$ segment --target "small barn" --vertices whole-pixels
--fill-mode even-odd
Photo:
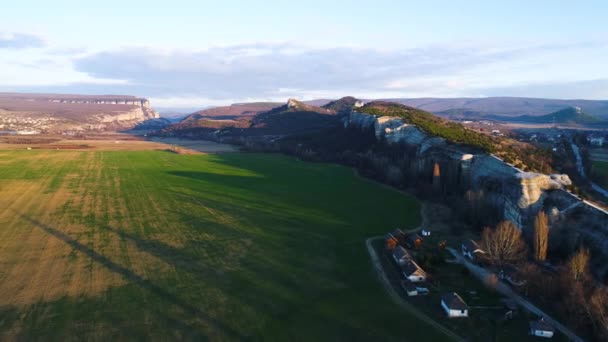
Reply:
[[[448,317],[452,318],[455,317],[468,317],[468,306],[460,296],[456,292],[453,292],[442,295],[441,300],[441,305]]]
[[[427,280],[427,276],[423,269],[417,264],[412,260],[408,260],[405,264],[401,265],[401,270],[405,278],[411,282],[422,282]]]
[[[407,262],[411,260],[411,257],[409,253],[405,248],[401,246],[397,246],[397,247],[393,249],[392,256],[396,263],[401,266],[401,265],[405,265]]]
[[[554,334],[555,329],[547,322],[543,319],[545,318],[540,318],[539,320],[530,322],[530,335],[540,337],[548,338],[552,338]]]
[[[485,253],[474,240],[466,240],[461,246],[461,250],[463,255],[474,261],[478,259],[480,255],[485,254]]]

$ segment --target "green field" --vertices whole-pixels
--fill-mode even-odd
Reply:
[[[350,169],[332,165],[303,163],[283,156],[243,154],[201,155],[179,155],[161,151],[97,152],[54,151],[0,151],[0,340],[164,340],[187,339],[210,340],[339,341],[367,340],[432,341],[444,338],[392,304],[376,278],[364,245],[365,238],[383,233],[399,225],[408,228],[419,223],[419,204],[412,198],[356,177]]]
[[[592,160],[592,174],[591,176],[593,180],[603,187],[608,187],[608,161]]]

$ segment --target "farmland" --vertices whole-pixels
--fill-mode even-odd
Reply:
[[[233,153],[181,155],[163,151],[96,151],[0,150],[0,339],[51,340],[87,339],[92,340],[136,339],[145,340],[201,339],[214,340],[443,340],[443,336],[426,328],[390,301],[375,278],[364,244],[365,238],[379,234],[399,225],[409,229],[419,223],[419,205],[414,199],[356,177],[349,169],[332,165],[303,163],[283,156]]]

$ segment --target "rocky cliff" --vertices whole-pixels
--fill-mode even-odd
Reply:
[[[354,111],[344,121],[345,126],[355,127],[373,130],[377,140],[384,140],[389,144],[401,144],[416,147],[416,159],[417,169],[421,172],[430,172],[430,166],[438,165],[456,170],[451,174],[459,173],[458,182],[467,182],[473,190],[484,190],[486,196],[502,208],[503,218],[511,220],[522,228],[535,213],[543,207],[553,191],[562,191],[572,183],[567,175],[547,175],[530,172],[525,172],[512,166],[495,156],[484,153],[471,153],[449,143],[444,139],[428,135],[414,125],[405,123],[401,118],[385,116],[377,116]],[[448,173],[444,172],[441,177],[447,177]],[[572,203],[563,203],[564,208]]]

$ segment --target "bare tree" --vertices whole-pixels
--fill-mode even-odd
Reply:
[[[566,268],[568,275],[572,280],[577,281],[581,280],[588,275],[588,267],[590,256],[589,250],[585,248],[581,248],[573,255],[567,263]]]
[[[495,229],[485,228],[482,234],[481,246],[487,254],[490,261],[498,265],[502,265],[519,262],[525,258],[527,249],[522,237],[521,231],[510,221],[501,221]]]
[[[608,288],[605,286],[598,286],[593,292],[589,300],[590,310],[592,314],[592,318],[595,323],[595,327],[597,331],[597,335],[604,340],[608,340]]]
[[[549,233],[549,229],[547,217],[544,211],[540,211],[536,217],[534,221],[533,242],[533,247],[534,259],[538,261],[543,261],[546,259],[548,244]]]

